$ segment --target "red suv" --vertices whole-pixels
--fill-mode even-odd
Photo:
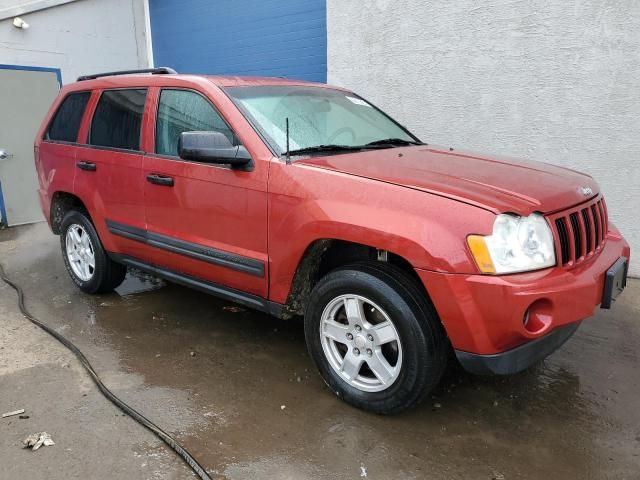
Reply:
[[[416,404],[439,382],[452,349],[463,367],[473,373],[509,374],[527,368],[556,350],[597,307],[608,308],[625,285],[631,249],[609,220],[605,200],[591,176],[547,164],[486,156],[428,145],[366,100],[349,91],[324,85],[282,79],[179,75],[167,68],[86,76],[63,88],[43,123],[34,145],[42,206],[53,232],[60,235],[64,262],[73,281],[86,293],[109,292],[123,281],[128,266],[284,318],[303,315],[308,349],[324,380],[335,393],[353,405],[379,413],[394,413]]]

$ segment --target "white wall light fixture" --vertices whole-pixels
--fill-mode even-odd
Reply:
[[[29,24],[19,17],[15,17],[13,20],[13,24],[16,28],[25,30],[29,28]]]

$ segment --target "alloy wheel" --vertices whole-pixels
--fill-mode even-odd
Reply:
[[[388,314],[371,300],[359,295],[348,294],[336,297],[328,303],[323,312],[320,324],[320,334],[323,351],[327,360],[335,372],[348,384],[364,392],[377,392],[389,388],[399,376],[402,365],[402,347],[398,331]]]
[[[76,224],[72,224],[67,230],[65,239],[66,245],[66,254],[73,273],[81,280],[85,282],[89,281],[93,277],[95,270],[95,257],[94,248],[87,232],[83,226]]]

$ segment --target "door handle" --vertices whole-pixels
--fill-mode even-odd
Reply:
[[[84,161],[80,161],[76,164],[79,169],[86,171],[96,171],[97,168],[95,163]]]
[[[174,186],[174,180],[172,177],[155,174],[150,174],[146,177],[148,182],[156,185],[172,187]]]

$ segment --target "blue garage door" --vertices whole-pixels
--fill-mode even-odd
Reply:
[[[182,73],[199,73],[278,76],[322,82],[326,82],[326,0],[149,0],[154,60],[155,66],[170,66]]]

